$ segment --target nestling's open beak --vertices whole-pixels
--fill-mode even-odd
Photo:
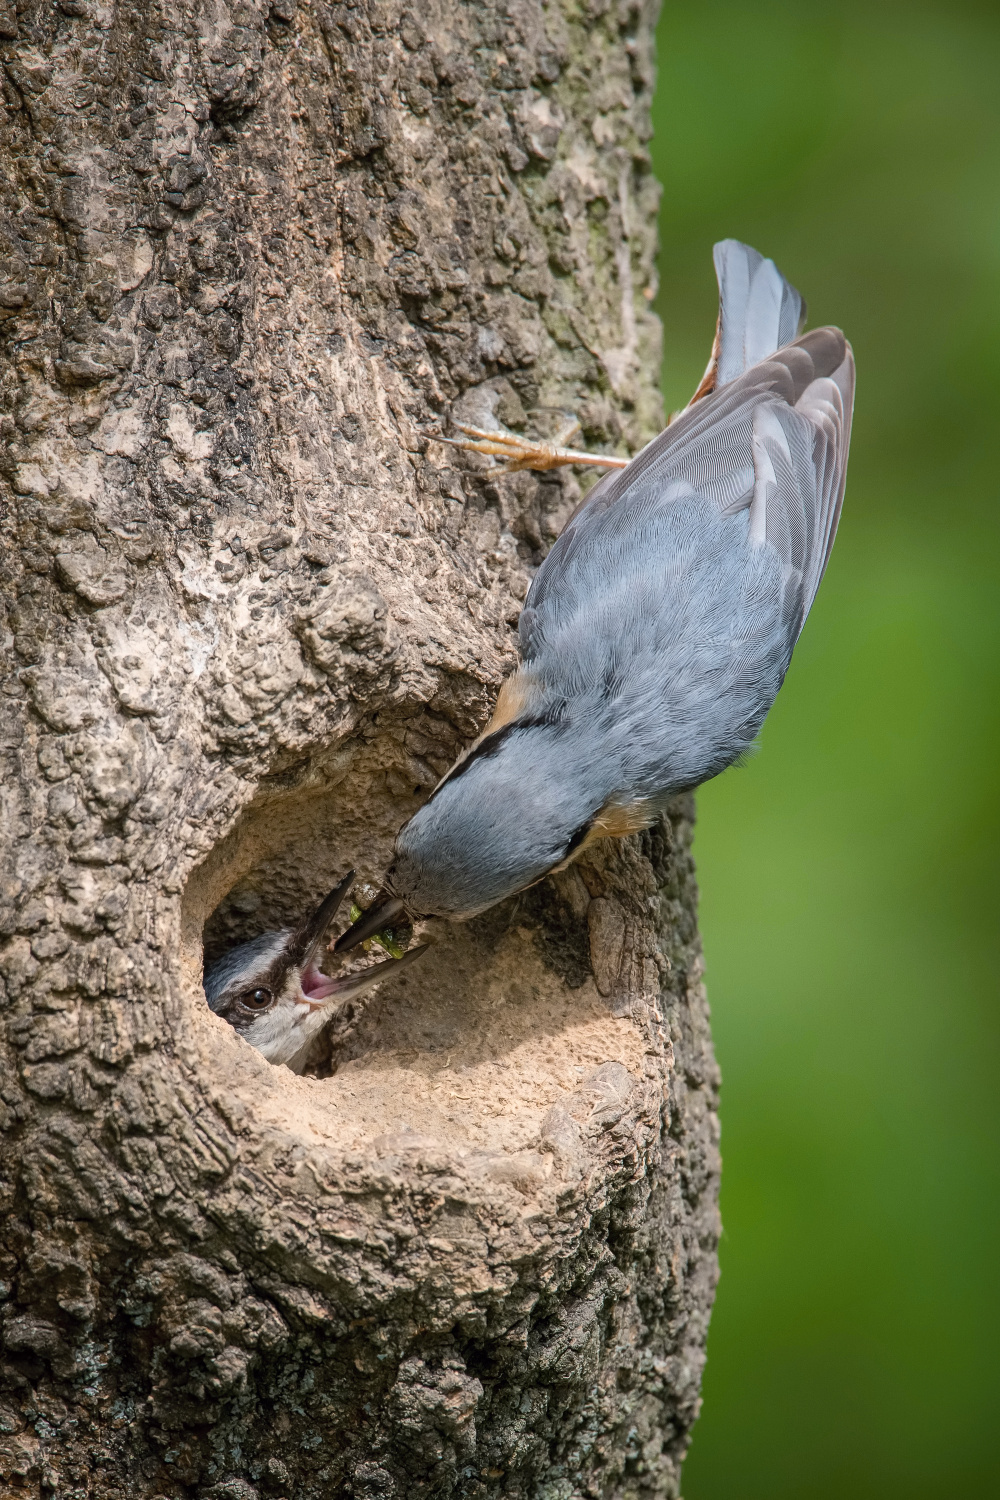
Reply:
[[[313,1010],[325,1008],[333,998],[341,1002],[356,996],[390,976],[390,970],[394,973],[411,963],[423,953],[428,945],[423,944],[407,951],[400,959],[393,958],[371,965],[357,973],[331,979],[315,970],[304,970],[301,977],[301,1002]]]
[[[290,955],[298,964],[300,975],[300,1004],[315,1010],[324,1009],[333,999],[343,1001],[354,997],[388,977],[389,973],[409,964],[423,952],[426,945],[412,949],[399,958],[377,963],[357,973],[331,978],[320,970],[317,957],[326,940],[329,928],[356,878],[352,870],[326,898],[295,934],[290,943]],[[373,905],[338,941],[336,948],[351,948],[383,927],[403,910],[403,903],[381,892]]]
[[[404,903],[383,888],[378,894],[372,904],[336,941],[334,952],[346,952],[371,937],[390,924],[405,911]]]
[[[353,869],[336,888],[331,892],[297,932],[292,940],[290,956],[297,960],[302,970],[306,971],[311,967],[326,938],[327,933],[344,899],[350,890],[355,878]]]

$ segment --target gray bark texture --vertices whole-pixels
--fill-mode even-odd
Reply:
[[[532,573],[581,493],[572,476],[510,475],[435,441],[457,417],[544,433],[576,413],[589,443],[632,452],[659,427],[657,325],[650,312],[656,188],[648,168],[652,0],[197,0],[6,0],[1,4],[0,297],[4,627],[2,875],[1,1494],[66,1500],[268,1500],[673,1496],[697,1403],[717,1240],[716,1078],[701,979],[688,800],[641,838],[595,846],[580,863],[474,922],[441,930],[422,961],[334,1024],[309,1075],[271,1066],[205,1007],[202,954],[300,916],[351,867],[377,880],[398,827],[486,718],[515,654],[517,616]]]

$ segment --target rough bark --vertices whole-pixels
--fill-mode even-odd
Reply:
[[[333,1028],[324,1065],[305,1078],[271,1067],[207,1010],[199,984],[207,948],[297,916],[351,866],[377,879],[396,829],[483,720],[514,653],[516,616],[532,572],[580,493],[573,478],[498,477],[432,439],[461,413],[542,428],[557,407],[580,416],[586,440],[632,451],[659,426],[656,324],[650,313],[655,194],[647,157],[652,6],[620,0],[426,0],[406,11],[391,0],[4,1],[0,13],[5,98],[0,153],[4,583],[2,997],[2,1493],[62,1497],[647,1497],[672,1494],[694,1413],[716,1260],[715,1076],[701,982],[687,802],[650,833],[613,846],[470,925],[444,930],[421,963]]]

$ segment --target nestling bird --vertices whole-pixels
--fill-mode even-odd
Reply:
[[[853,353],[840,330],[827,326],[797,337],[805,312],[800,294],[757,251],[730,239],[714,246],[721,309],[711,361],[690,405],[624,469],[603,478],[582,502],[535,575],[519,622],[522,667],[503,685],[492,720],[399,833],[380,897],[335,945],[348,950],[398,914],[467,919],[560,868],[597,838],[625,835],[650,825],[671,797],[720,773],[750,748],[775,698],[830,555],[843,499],[855,380]],[[540,449],[539,467],[552,467],[554,448]]]
[[[331,979],[319,970],[317,959],[332,922],[354,879],[353,870],[299,928],[266,932],[226,953],[204,971],[204,988],[209,1007],[225,1019],[272,1063],[285,1065],[297,1072],[304,1066],[311,1042],[335,1009],[413,961],[423,950],[423,946],[354,974]]]

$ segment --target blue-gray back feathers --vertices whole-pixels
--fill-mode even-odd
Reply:
[[[517,687],[523,709],[454,770],[400,834],[391,886],[414,911],[468,915],[537,878],[575,848],[588,822],[609,802],[653,806],[731,765],[750,746],[775,698],[829,557],[843,500],[854,388],[853,356],[840,330],[825,327],[798,337],[803,301],[770,261],[733,240],[714,247],[721,296],[713,389],[710,375],[699,389],[699,397],[625,468],[604,478],[581,504],[539,569],[527,596],[519,627],[523,661]]]
[[[526,661],[536,655],[539,625],[575,577],[586,589],[609,576],[598,557],[609,513],[617,531],[628,531],[632,516],[670,508],[682,496],[696,495],[723,516],[734,517],[748,511],[755,526],[747,534],[747,563],[753,544],[770,543],[782,564],[782,606],[790,654],[818,588],[833,543],[843,498],[854,387],[853,356],[840,330],[825,327],[806,334],[687,409],[626,468],[601,480],[576,512],[540,568],[527,597],[520,625],[521,642]],[[583,578],[578,560],[586,553],[591,559]],[[677,601],[673,594],[661,607],[672,608]]]

